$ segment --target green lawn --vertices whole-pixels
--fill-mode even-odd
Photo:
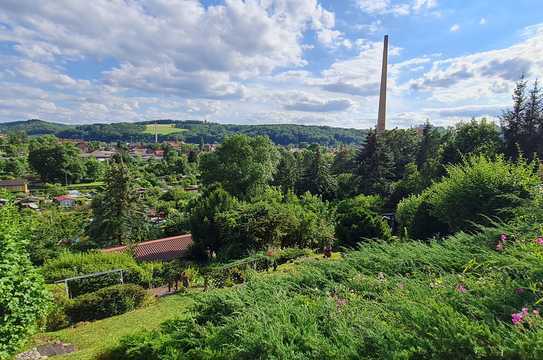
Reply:
[[[157,133],[160,135],[168,135],[176,133],[178,133],[186,131],[186,129],[178,128],[177,128],[172,124],[157,124],[156,127]],[[154,135],[155,133],[155,125],[153,124],[147,124],[149,125],[145,125],[145,128],[144,133]]]
[[[185,295],[181,294],[162,297],[156,304],[121,315],[57,331],[38,334],[34,339],[34,344],[39,344],[54,340],[59,340],[66,343],[74,344],[79,351],[62,356],[53,357],[54,359],[87,360],[96,359],[102,353],[116,345],[121,337],[135,333],[144,330],[151,330],[159,327],[161,323],[169,319],[182,316],[189,308],[193,301],[193,294]]]
[[[68,190],[75,190],[88,189],[92,189],[100,187],[104,185],[104,182],[102,181],[95,181],[97,182],[85,183],[71,184],[64,187]]]

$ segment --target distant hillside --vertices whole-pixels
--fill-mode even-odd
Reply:
[[[158,134],[160,140],[178,139],[190,143],[221,143],[225,136],[237,133],[247,134],[251,136],[262,135],[268,136],[273,142],[279,145],[292,145],[296,146],[315,143],[328,146],[335,146],[341,144],[360,144],[365,137],[366,131],[364,130],[337,128],[325,126],[311,126],[288,124],[264,125],[241,125],[210,123],[193,120],[159,120],[155,122],[160,124]],[[62,138],[72,139],[95,140],[110,142],[123,141],[154,141],[153,127],[154,122],[122,123],[79,125],[69,125],[54,123],[33,119],[34,120],[0,123],[0,132],[25,132],[29,135],[39,135],[52,134]],[[178,132],[170,128],[178,128]],[[170,127],[169,131],[163,130]]]

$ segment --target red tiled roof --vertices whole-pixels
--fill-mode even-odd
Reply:
[[[60,202],[61,201],[65,201],[74,200],[71,196],[67,195],[60,195],[62,196],[58,196],[53,199]]]
[[[0,186],[22,186],[26,184],[26,181],[22,179],[14,179],[12,180],[0,180]]]
[[[150,261],[157,260],[166,261],[181,257],[185,254],[187,250],[192,243],[192,238],[191,234],[186,234],[149,241],[138,243],[134,249],[136,259],[143,261]],[[117,246],[100,250],[103,252],[121,252],[126,250],[128,246]]]

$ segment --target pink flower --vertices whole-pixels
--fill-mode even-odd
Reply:
[[[500,239],[501,242],[506,242],[508,240],[508,236],[505,234],[501,234]]]
[[[526,308],[522,308],[522,312],[523,316],[529,315],[528,314],[528,308],[524,307]]]
[[[536,241],[538,244],[543,246],[543,237],[538,237],[536,240]]]
[[[533,313],[535,316],[539,316],[540,312],[539,314],[539,310],[535,309],[534,308]]]
[[[464,286],[463,284],[458,284],[456,288],[456,292],[457,291],[460,293],[466,293],[467,291],[467,290]]]
[[[524,317],[525,316],[521,313],[514,313],[512,314],[512,318],[511,320],[514,325],[516,325],[522,322]]]
[[[496,246],[496,251],[499,251],[500,252],[504,250],[504,244],[500,241],[499,241]]]

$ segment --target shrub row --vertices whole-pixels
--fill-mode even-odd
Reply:
[[[143,306],[152,299],[145,290],[140,286],[132,284],[122,284],[106,287],[94,292],[84,294],[70,300],[66,296],[55,290],[55,306],[49,313],[46,326],[48,330],[56,330],[78,322],[97,320],[128,312]]]
[[[125,270],[123,273],[124,282],[136,284],[147,287],[152,283],[154,273],[159,273],[161,265],[157,263],[138,263],[130,253],[104,253],[95,251],[86,253],[63,253],[59,257],[46,262],[42,269],[43,275],[47,282],[51,282],[77,276],[117,269],[121,269]],[[95,291],[98,289],[118,283],[120,275],[116,273],[102,276],[81,279],[70,282],[70,288],[73,296]]]

